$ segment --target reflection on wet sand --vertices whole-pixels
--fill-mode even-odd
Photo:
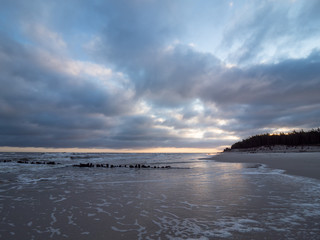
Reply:
[[[189,160],[187,156],[178,155],[176,159],[170,159],[172,165],[181,167],[163,170],[118,168],[106,172],[105,169],[97,168],[49,167],[36,167],[19,169],[11,168],[10,172],[1,171],[0,180],[0,233],[1,239],[62,239],[66,238],[79,239],[159,239],[184,239],[188,238],[205,239],[287,239],[299,236],[299,239],[315,239],[319,236],[320,204],[318,197],[320,190],[320,183],[285,175],[279,172],[261,167],[251,168],[244,164],[220,163],[208,160]],[[151,159],[149,164],[169,163],[161,155],[162,159]]]

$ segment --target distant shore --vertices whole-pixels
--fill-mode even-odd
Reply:
[[[253,148],[245,148],[229,149],[226,151],[224,152],[238,152],[257,153],[279,153],[298,152],[320,152],[320,146],[308,146],[304,145],[296,146],[274,145],[276,146],[264,146]]]
[[[271,168],[276,169],[280,169],[285,170],[285,173],[293,175],[306,177],[318,179],[320,180],[320,154],[319,147],[313,147],[315,148],[310,148],[299,149],[287,149],[283,150],[261,149],[255,149],[255,152],[253,149],[245,151],[236,151],[224,152],[219,154],[212,157],[213,160],[220,162],[245,163],[259,163],[264,164]]]

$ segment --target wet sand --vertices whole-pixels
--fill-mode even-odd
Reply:
[[[285,170],[285,173],[293,175],[306,177],[318,179],[320,180],[320,152],[302,152],[280,153],[257,153],[235,152],[226,152],[214,156],[213,159],[220,162],[245,163],[259,163],[264,164],[271,168],[276,169],[280,169]]]
[[[250,168],[255,163],[225,163],[204,159],[205,155],[167,154],[163,155],[133,154],[119,154],[79,155],[80,161],[85,160],[94,164],[108,163],[117,164],[142,164],[160,166],[172,165],[172,168],[129,168],[73,167],[79,160],[71,159],[75,155],[67,153],[64,155],[48,154],[45,160],[41,154],[4,155],[3,159],[14,159],[10,162],[0,162],[0,239],[13,240],[36,239],[115,239],[201,239],[205,240],[216,239],[286,239],[319,240],[320,232],[320,181],[312,178],[293,177],[276,170],[262,167]],[[20,164],[15,160],[27,157],[32,161],[42,160],[60,162],[60,165],[36,164]]]

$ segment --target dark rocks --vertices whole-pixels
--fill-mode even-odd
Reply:
[[[23,158],[15,162],[22,164],[32,164],[45,165],[43,164],[52,165],[60,164],[62,163],[57,163],[54,161],[30,161],[30,160],[26,158]],[[5,160],[2,162],[12,162],[12,160]]]
[[[97,164],[89,163],[81,163],[72,165],[73,167],[88,168],[121,168],[140,169],[169,169],[172,167],[170,166],[153,166],[142,164],[134,164],[136,165],[130,164],[118,165],[98,163]],[[15,162],[22,164],[33,164],[42,165],[40,164],[52,165],[61,164],[54,161],[43,161],[45,160],[39,161],[31,161],[30,159],[26,158],[22,158],[20,159],[14,162]],[[7,162],[12,162],[14,161],[10,160],[5,160],[7,159],[3,160],[0,160],[0,162],[6,163]]]
[[[12,162],[12,160],[6,159],[2,160],[0,160],[0,162],[7,163],[8,162]]]
[[[87,164],[80,163],[79,167],[92,167],[95,166],[91,163],[85,163]]]
[[[81,164],[76,164],[72,166],[75,167],[79,167],[84,168],[82,167],[92,168],[96,167],[97,168],[129,168],[134,169],[132,168],[139,169],[150,169],[148,168],[157,169],[168,169],[172,167],[170,166],[153,166],[153,167],[149,165],[142,164],[129,165],[125,165],[101,164],[83,163],[79,163]]]
[[[132,165],[134,164],[126,165],[128,164],[120,165],[107,164],[99,163],[95,164],[91,163],[81,163],[72,165],[73,167],[88,168],[128,168],[133,169],[133,168],[138,170],[139,169],[169,169],[172,167],[170,166],[152,166],[144,164],[138,164]],[[52,165],[61,164],[54,161],[31,161],[31,160],[27,158],[23,158],[18,160],[15,162],[22,164],[31,164],[42,165],[40,164]],[[12,162],[12,160],[0,160],[0,162]]]
[[[20,161],[23,161],[28,162],[30,160],[27,158],[21,158]]]
[[[29,159],[27,158],[22,158],[16,162],[19,163],[23,163],[28,164],[29,163]]]

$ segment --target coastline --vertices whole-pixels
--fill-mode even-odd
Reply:
[[[205,155],[173,154],[89,154],[57,153],[43,154],[39,153],[1,154],[2,160],[13,160],[0,162],[0,214],[6,218],[0,221],[0,239],[12,240],[23,239],[126,239],[287,239],[319,239],[320,203],[318,199],[320,188],[320,181],[306,178],[288,177],[282,174],[268,174],[270,170],[244,169],[244,167],[257,167],[256,164],[230,164],[200,159]],[[141,164],[157,166],[171,164],[173,168],[157,170],[153,168],[145,169],[120,167],[112,168],[96,167],[107,162],[114,165]],[[34,162],[39,161],[60,163],[60,165],[42,164],[20,164],[16,161],[27,158]],[[84,161],[95,164],[95,167],[71,167],[75,164],[79,164]],[[242,157],[249,154],[239,153],[235,154],[221,154],[226,157],[241,155]]]
[[[287,174],[306,177],[320,180],[320,152],[315,152],[311,151],[305,152],[274,152],[270,151],[266,152],[246,152],[243,151],[239,152],[224,152],[214,156],[210,158],[218,162],[243,163],[257,163],[264,164],[271,168],[285,170],[286,175]]]
[[[264,153],[281,153],[300,152],[320,152],[320,146],[316,145],[311,146],[307,145],[294,146],[276,145],[272,145],[274,146],[265,146],[249,148],[231,149],[228,148],[228,150],[224,152],[237,152]]]

